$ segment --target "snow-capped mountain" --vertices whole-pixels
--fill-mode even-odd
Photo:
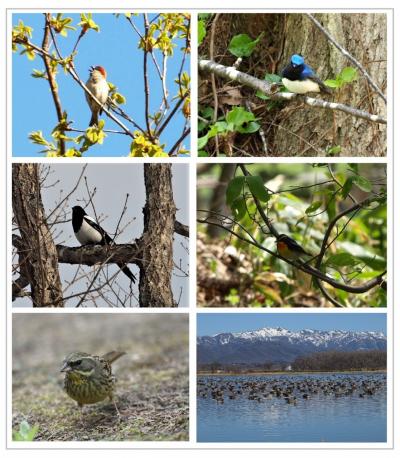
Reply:
[[[291,331],[286,329],[266,327],[258,330],[235,333],[223,333],[212,336],[197,337],[197,347],[198,363],[210,363],[214,362],[225,363],[245,363],[249,364],[269,362],[292,362],[299,356],[303,356],[310,353],[335,350],[340,351],[375,350],[386,350],[387,340],[383,333],[370,331],[350,331],[332,330],[328,331],[307,329],[299,331]]]

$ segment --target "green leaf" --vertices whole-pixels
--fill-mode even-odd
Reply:
[[[337,145],[338,146],[333,146],[329,148],[328,147],[327,154],[329,156],[334,156],[340,153],[341,151],[341,146]]]
[[[206,29],[204,20],[199,20],[198,23],[198,45],[200,45],[204,39],[204,38],[206,35]]]
[[[122,94],[118,93],[115,93],[113,96],[113,101],[114,99],[115,103],[119,104],[119,105],[127,103],[125,98]]]
[[[211,119],[214,113],[214,109],[209,106],[206,106],[200,110],[201,115],[202,117],[207,119]]]
[[[228,206],[231,206],[234,200],[238,198],[241,194],[243,187],[245,179],[245,177],[244,176],[240,176],[232,179],[228,184],[226,191],[226,202]]]
[[[327,86],[333,88],[337,88],[341,86],[341,82],[340,81],[335,79],[336,80],[329,79],[327,80],[325,80],[324,83]]]
[[[238,126],[236,130],[240,133],[252,133],[257,132],[260,128],[260,124],[252,121],[253,122],[245,123],[240,126]]]
[[[271,74],[267,73],[264,78],[264,80],[272,84],[276,84],[280,83],[282,79],[280,75],[275,74]]]
[[[386,259],[380,256],[376,255],[371,255],[367,254],[365,255],[366,256],[362,255],[357,256],[358,259],[369,267],[377,271],[381,272],[386,269],[387,265]]]
[[[359,261],[350,254],[348,253],[339,253],[331,256],[327,259],[326,264],[331,266],[338,267],[351,266],[355,265],[359,263]]]
[[[345,182],[342,188],[341,193],[342,197],[345,199],[348,195],[352,187],[353,183],[353,177],[349,177]]]
[[[227,123],[224,121],[218,121],[214,124],[213,124],[210,130],[209,136],[210,138],[215,136],[220,133],[223,133],[229,131],[229,127]]]
[[[235,126],[240,126],[245,123],[247,123],[251,121],[255,121],[256,119],[253,113],[251,113],[243,108],[244,107],[235,107],[227,113],[226,118],[227,123],[231,123]]]
[[[322,206],[322,201],[314,201],[305,211],[306,214],[308,215],[313,213]]]
[[[13,434],[13,440],[18,441],[33,441],[33,440],[37,433],[39,428],[38,425],[31,427],[27,421],[23,420],[20,425],[19,427],[19,431],[15,431]]]
[[[198,153],[198,157],[207,157],[210,155],[204,150],[199,150]]]
[[[42,78],[46,79],[47,77],[45,72],[43,71],[41,71],[34,69],[31,75],[34,78]]]
[[[358,174],[359,166],[359,164],[357,163],[349,163],[348,165],[351,170],[355,173]]]
[[[204,148],[207,143],[209,138],[208,134],[205,135],[205,136],[198,138],[198,148],[199,150]]]
[[[266,202],[270,199],[270,197],[268,193],[260,176],[246,176],[246,181],[250,190],[254,197],[255,197],[261,201]]]
[[[247,212],[247,209],[245,201],[243,198],[238,198],[232,203],[231,207],[235,220],[239,221],[246,216]]]
[[[349,83],[355,81],[357,78],[357,71],[355,68],[351,67],[346,67],[341,71],[340,76],[340,77],[345,83]]]
[[[359,175],[354,175],[353,178],[353,182],[357,187],[363,191],[368,192],[369,192],[372,190],[372,186],[371,182],[367,179]]]
[[[228,49],[234,56],[239,57],[249,57],[252,53],[255,47],[265,33],[262,32],[254,42],[247,34],[243,34],[235,35],[232,39],[229,45]]]
[[[225,298],[232,306],[235,306],[240,303],[240,297],[237,290],[235,289],[231,289],[229,293]]]

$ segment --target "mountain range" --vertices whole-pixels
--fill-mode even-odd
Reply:
[[[267,362],[293,362],[297,357],[311,354],[315,352],[334,351],[381,350],[386,350],[387,342],[386,336],[382,332],[368,331],[317,330],[307,329],[299,331],[292,331],[282,328],[273,328],[267,327],[258,330],[234,333],[223,333],[212,336],[201,336],[197,338],[197,364],[207,364],[216,362],[224,364],[261,364]]]

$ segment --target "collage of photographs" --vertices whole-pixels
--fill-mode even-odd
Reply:
[[[207,10],[94,10],[7,10],[9,146],[8,174],[7,449],[83,447],[179,449],[280,448],[393,448],[393,298],[392,294],[393,154],[392,88],[393,82],[393,10],[205,11]]]

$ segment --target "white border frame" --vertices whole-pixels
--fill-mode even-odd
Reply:
[[[221,457],[221,449],[226,449],[230,454],[235,450],[291,450],[332,450],[353,450],[362,449],[365,456],[365,450],[387,449],[393,447],[394,415],[393,403],[394,357],[394,315],[393,311],[394,287],[392,276],[394,269],[393,209],[394,177],[393,143],[394,139],[393,82],[394,59],[393,40],[394,36],[393,27],[395,11],[386,9],[395,6],[395,2],[382,1],[383,9],[359,8],[347,8],[350,1],[337,0],[337,8],[312,8],[313,4],[318,6],[321,2],[313,0],[309,1],[310,8],[302,9],[294,7],[295,1],[283,1],[288,8],[230,8],[232,1],[220,0],[221,4],[225,3],[228,7],[212,8],[212,1],[202,0],[200,8],[190,7],[182,1],[168,0],[172,8],[157,8],[157,1],[147,0],[148,8],[134,11],[189,11],[192,15],[194,25],[197,12],[261,12],[265,13],[318,11],[331,12],[388,12],[388,102],[387,113],[388,125],[387,158],[324,158],[324,162],[359,162],[365,163],[388,162],[388,300],[386,312],[387,316],[388,356],[388,438],[387,443],[248,443],[196,443],[196,323],[197,313],[260,313],[260,310],[244,309],[196,309],[196,277],[195,273],[196,217],[194,210],[196,198],[196,164],[206,162],[294,162],[292,158],[201,158],[196,159],[197,143],[193,121],[197,118],[197,47],[193,45],[191,58],[192,96],[192,107],[191,158],[172,158],[166,161],[192,164],[189,171],[190,179],[190,225],[191,235],[189,244],[190,250],[190,306],[185,309],[146,310],[138,309],[125,310],[113,309],[82,309],[78,313],[189,313],[190,349],[190,442],[100,442],[96,443],[76,442],[33,442],[25,447],[11,441],[11,322],[13,313],[75,313],[74,309],[53,310],[47,309],[40,310],[28,308],[11,309],[11,293],[8,287],[6,316],[7,360],[7,446],[11,449],[84,449],[127,449],[158,449],[169,450],[218,449]],[[12,162],[53,162],[42,158],[12,158],[11,153],[12,134],[11,129],[11,88],[10,15],[14,12],[38,12],[42,10],[55,11],[54,8],[36,7],[39,2],[25,1],[27,9],[21,10],[16,3],[6,0],[10,7],[6,14],[8,28],[4,28],[7,38],[7,126],[7,265],[11,266],[10,223],[11,207],[10,196],[11,182],[10,171]],[[108,163],[161,162],[156,160],[135,158],[75,158],[75,163]],[[56,11],[78,12],[84,10],[97,11],[92,8],[82,8],[79,1],[69,0],[70,8],[60,8]],[[286,309],[285,313],[331,313],[333,309]],[[382,310],[350,309],[335,313],[382,313]],[[321,160],[321,158],[299,158],[295,162],[307,163]],[[131,2],[116,1],[117,7],[128,9]],[[10,284],[10,269],[6,268],[3,278],[7,278],[6,286]],[[193,27],[193,44],[197,43],[196,27]],[[282,313],[281,309],[268,309],[267,313]],[[118,9],[101,8],[101,12],[114,11]],[[71,162],[69,159],[59,159],[55,163]],[[108,3],[103,0],[97,2],[100,7]],[[265,1],[252,1],[261,6]],[[365,4],[373,3],[367,0],[359,3]]]

